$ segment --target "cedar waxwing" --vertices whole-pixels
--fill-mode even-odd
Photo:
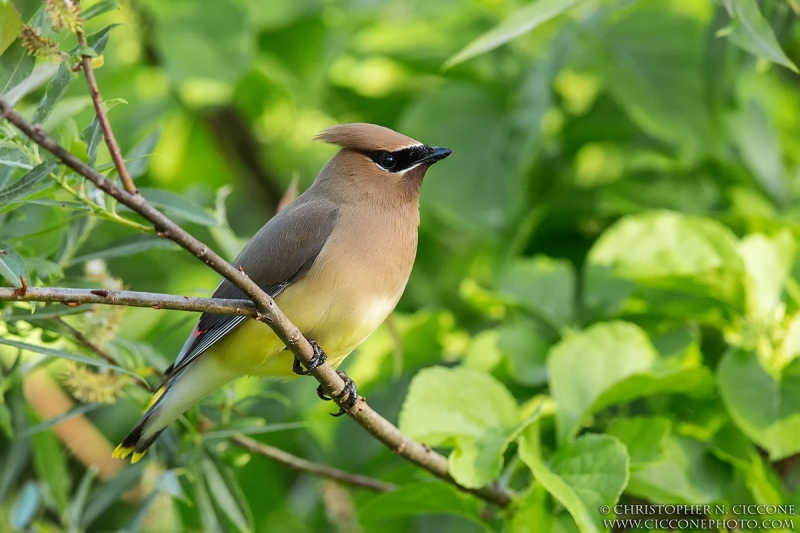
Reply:
[[[335,368],[387,318],[400,299],[410,275],[417,247],[419,217],[418,202],[422,180],[429,166],[451,154],[449,149],[429,146],[386,128],[364,122],[330,127],[314,137],[342,148],[321,170],[313,185],[260,229],[232,264],[239,267],[275,300],[278,306],[312,343],[321,363],[327,353],[327,361]],[[294,374],[307,374],[267,324],[247,317],[203,314],[165,377],[144,415],[114,452],[114,457],[125,457],[133,451],[133,463],[139,460],[165,427],[205,396],[236,378],[248,375],[288,378]],[[225,279],[212,296],[231,299],[244,298],[244,294]],[[345,379],[351,393],[348,404],[354,404],[357,394],[351,380]]]

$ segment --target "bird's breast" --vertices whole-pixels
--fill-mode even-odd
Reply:
[[[277,303],[304,334],[316,339],[332,358],[343,357],[349,353],[380,325],[392,311],[402,295],[412,268],[417,246],[416,224],[403,225],[403,219],[392,220],[388,217],[377,217],[371,221],[344,218],[324,246],[308,274],[278,297]]]

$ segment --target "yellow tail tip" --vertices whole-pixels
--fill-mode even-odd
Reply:
[[[127,457],[135,449],[132,447],[126,447],[121,444],[117,446],[112,454],[112,458],[118,458],[123,459]]]
[[[147,450],[140,452],[134,452],[131,460],[131,464],[135,464],[136,463],[146,454]]]

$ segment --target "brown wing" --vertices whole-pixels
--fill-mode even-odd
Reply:
[[[274,298],[292,283],[300,279],[308,272],[331,233],[338,217],[338,210],[329,202],[322,200],[303,201],[302,196],[262,227],[241,252],[233,264],[239,267],[265,291]],[[171,379],[201,354],[243,322],[247,317],[204,313],[174,363],[165,372],[164,383]],[[230,299],[246,299],[245,294],[227,280],[223,280],[212,297]]]

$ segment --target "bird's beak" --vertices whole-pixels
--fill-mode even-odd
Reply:
[[[425,157],[418,161],[418,164],[425,164],[429,166],[449,156],[453,152],[450,149],[442,147],[433,147],[433,152]]]

